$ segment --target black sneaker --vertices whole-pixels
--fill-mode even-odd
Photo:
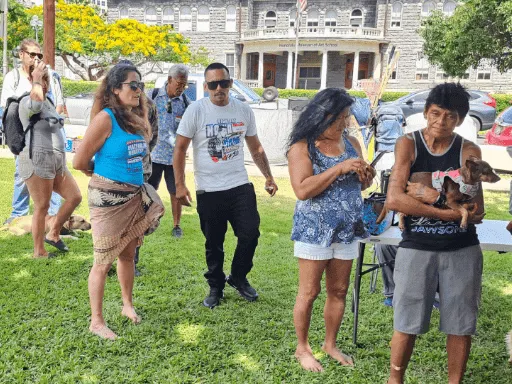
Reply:
[[[172,236],[177,238],[181,238],[183,235],[183,231],[180,227],[179,225],[178,225],[174,227],[172,231]]]
[[[212,309],[219,305],[220,304],[220,300],[224,297],[223,291],[222,289],[214,288],[210,288],[210,291],[208,296],[204,299],[203,304],[205,306],[211,309]]]
[[[226,282],[231,286],[236,289],[243,298],[250,302],[254,301],[258,298],[258,294],[255,289],[251,286],[246,278],[243,281],[239,282],[234,280],[230,274],[226,279]]]

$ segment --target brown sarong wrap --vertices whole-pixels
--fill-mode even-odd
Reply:
[[[142,242],[143,236],[151,233],[158,227],[160,218],[164,215],[164,206],[154,188],[148,184],[137,186],[114,181],[97,175],[93,175],[88,185],[88,203],[90,211],[94,252],[94,261],[98,264],[109,264],[113,262],[131,241],[137,238]]]

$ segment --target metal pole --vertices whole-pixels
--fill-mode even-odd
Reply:
[[[39,43],[38,38],[38,28],[36,25],[34,28],[35,32],[36,42]]]
[[[44,24],[43,22],[44,32],[44,58],[45,62],[51,66],[51,68],[55,68],[55,0],[44,0],[43,9],[43,16]]]
[[[297,2],[297,13],[295,27],[296,38],[295,57],[293,80],[292,89],[296,89],[297,81],[297,74],[298,58],[299,38],[299,34],[300,14],[299,9],[300,5],[298,1]]]
[[[8,11],[8,1],[6,0],[4,1],[3,2],[3,73],[4,77],[7,74],[8,70],[7,49],[7,33]]]

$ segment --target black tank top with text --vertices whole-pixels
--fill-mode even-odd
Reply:
[[[475,226],[469,223],[467,230],[463,230],[458,222],[446,222],[438,219],[410,216],[406,216],[405,221],[405,228],[402,234],[402,240],[399,245],[400,247],[413,249],[435,251],[446,251],[455,250],[479,244]],[[415,160],[411,168],[410,173],[423,172],[447,171],[453,169],[461,168],[462,156],[463,139],[460,135],[456,134],[449,148],[442,154],[434,154],[430,151],[425,142],[421,131],[414,131],[413,135],[415,143]]]

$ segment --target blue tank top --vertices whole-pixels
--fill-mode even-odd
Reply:
[[[363,201],[361,193],[361,184],[357,176],[353,174],[346,174],[339,177],[325,190],[320,194],[307,200],[298,200],[295,209],[291,240],[328,247],[333,243],[351,243],[357,238],[365,238],[369,236],[363,224]],[[344,136],[345,152],[338,157],[330,157],[323,154],[313,145],[309,145],[309,153],[313,166],[314,176],[348,159],[360,157],[348,139]]]
[[[144,181],[143,178],[143,164],[142,162],[147,150],[147,145],[144,137],[138,134],[132,134],[125,131],[120,127],[111,109],[105,108],[104,110],[110,115],[112,123],[112,132],[95,156],[95,162],[94,173],[109,179],[120,182],[136,185],[142,185]]]

